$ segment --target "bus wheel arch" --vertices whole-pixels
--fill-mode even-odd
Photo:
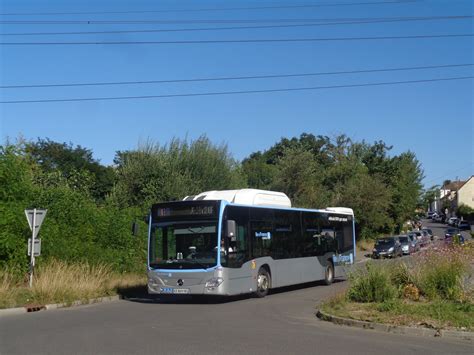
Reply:
[[[257,276],[257,286],[256,291],[255,293],[256,297],[261,298],[265,297],[268,293],[270,288],[271,288],[271,272],[269,267],[266,263],[259,268],[259,270]]]
[[[333,283],[335,275],[334,263],[333,262],[331,259],[327,259],[327,264],[325,268],[324,282],[326,285],[330,285]]]

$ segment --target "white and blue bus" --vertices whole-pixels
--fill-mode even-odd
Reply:
[[[156,204],[152,206],[149,226],[148,255],[148,292],[153,294],[230,295],[253,293],[260,298],[266,296],[269,289],[320,280],[324,280],[326,284],[331,284],[335,277],[344,276],[344,266],[354,262],[355,252],[354,215],[351,209],[338,207],[319,210],[292,208],[289,199],[282,193],[260,190],[245,189],[241,190],[213,191],[186,198],[182,201]]]

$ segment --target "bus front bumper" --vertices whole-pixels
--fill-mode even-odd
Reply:
[[[195,274],[193,273],[173,273],[170,278],[171,272],[164,276],[156,272],[150,271],[148,274],[148,294],[189,295],[226,295],[228,294],[224,280],[224,277],[216,276],[214,272],[208,272]]]

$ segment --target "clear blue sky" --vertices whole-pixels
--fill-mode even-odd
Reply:
[[[77,144],[90,148],[102,163],[111,164],[115,151],[133,148],[148,138],[166,144],[173,136],[195,138],[204,133],[216,143],[226,142],[235,158],[242,159],[252,152],[268,148],[282,137],[296,136],[303,132],[332,136],[343,133],[356,140],[382,140],[394,147],[393,152],[414,151],[423,165],[426,185],[440,183],[445,179],[464,178],[474,173],[473,80],[421,84],[241,95],[114,101],[14,104],[1,104],[0,125],[1,140],[22,136],[28,139],[45,138]],[[438,39],[285,43],[226,43],[222,44],[89,46],[0,46],[1,56],[0,77],[1,85],[154,80],[209,77],[283,74],[470,63],[474,62],[473,37]],[[427,79],[473,75],[473,67],[413,71],[257,80],[145,85],[58,88],[0,89],[0,101],[35,99],[155,95],[181,93],[251,90]],[[451,16],[474,14],[473,0],[446,1],[427,0],[410,3],[225,11],[173,12],[28,16],[0,16],[0,21],[91,20],[169,20],[308,19],[386,17]],[[473,19],[463,20],[406,22],[290,28],[252,29],[234,31],[42,36],[1,36],[0,42],[32,42],[200,40],[279,38],[356,37],[473,33]],[[159,10],[364,2],[360,0],[274,1],[114,1],[2,0],[1,13],[81,12]],[[1,24],[0,33],[89,31],[215,27],[226,27],[230,24],[174,24],[57,25]]]

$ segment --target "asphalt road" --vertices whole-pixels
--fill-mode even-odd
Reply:
[[[219,303],[194,303],[184,299],[179,303],[162,302],[144,297],[101,304],[26,314],[0,317],[0,354],[224,354],[430,354],[473,354],[473,344],[466,341],[441,338],[419,337],[396,335],[374,331],[344,327],[321,321],[315,318],[315,305],[322,300],[343,290],[346,282],[338,282],[329,287],[315,284],[303,287],[280,290],[263,299],[241,298]]]

